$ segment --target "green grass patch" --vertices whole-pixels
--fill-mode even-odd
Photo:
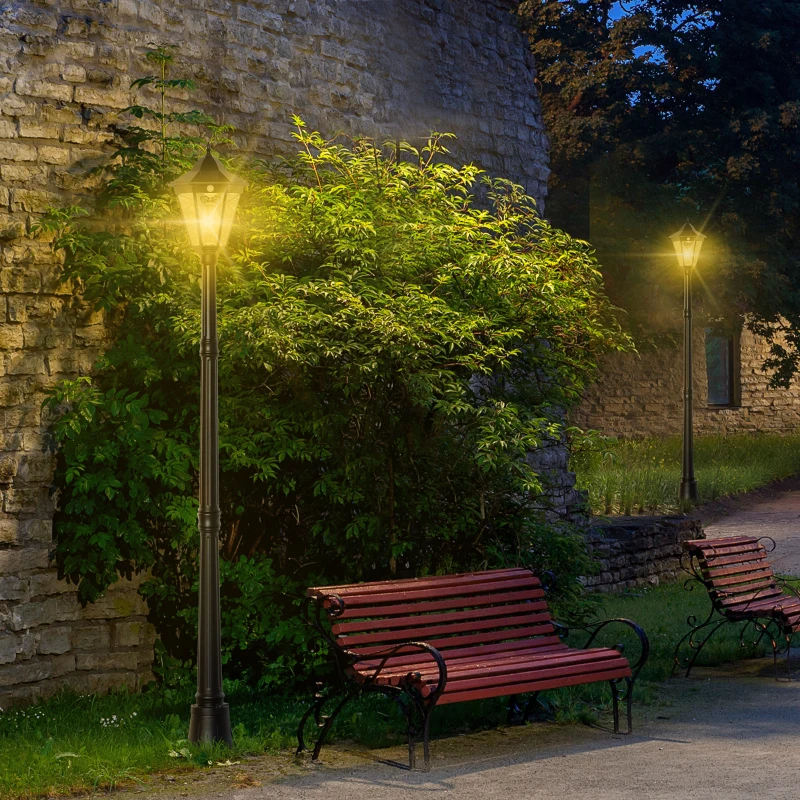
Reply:
[[[594,441],[595,445],[572,455],[571,468],[576,472],[578,488],[587,491],[590,505],[594,514],[616,514],[659,513],[687,510],[688,506],[677,499],[681,474],[682,442],[680,436],[663,439],[619,440],[605,437]],[[728,436],[703,436],[695,438],[695,470],[701,502],[713,501],[721,497],[748,492],[774,481],[800,473],[800,435],[781,436],[771,435],[732,435]]]
[[[233,752],[222,746],[191,746],[186,739],[191,691],[156,690],[137,695],[119,693],[103,696],[64,695],[30,706],[6,710],[0,717],[0,797],[4,800],[62,794],[93,788],[109,789],[122,784],[146,780],[149,772],[206,768],[221,762],[242,760],[250,756],[295,748],[295,728],[310,699],[308,695],[271,696],[238,684],[226,684],[235,740]],[[636,704],[658,702],[658,684],[671,674],[674,646],[687,630],[686,618],[692,614],[704,620],[710,606],[703,590],[685,591],[681,585],[668,585],[614,596],[598,597],[597,618],[622,617],[633,619],[647,631],[652,645],[651,657],[636,688]],[[347,740],[370,748],[405,742],[404,720],[394,703],[378,696],[368,696],[350,705],[335,724],[330,741]],[[593,684],[548,693],[542,697],[556,722],[609,723],[611,699],[607,684]],[[504,725],[506,718],[507,698],[441,707],[433,716],[432,736],[442,737]],[[740,648],[738,628],[725,625],[704,650],[697,664],[712,665],[765,652]],[[636,658],[637,640],[625,627],[615,626],[600,641],[605,645],[623,644],[629,657]],[[577,629],[570,637],[574,645],[582,645],[587,637]]]

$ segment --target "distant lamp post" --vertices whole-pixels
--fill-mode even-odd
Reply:
[[[196,702],[191,709],[189,741],[222,741],[233,745],[228,707],[222,690],[219,543],[220,522],[218,436],[218,352],[216,290],[216,266],[218,251],[227,244],[239,199],[246,185],[243,180],[225,170],[211,153],[209,145],[206,153],[191,170],[171,184],[178,197],[192,247],[202,259],[200,356],[201,362],[200,457],[198,525],[200,537],[200,562],[197,689]]]
[[[687,222],[682,228],[670,237],[674,245],[679,264],[684,271],[684,409],[683,454],[682,473],[679,496],[681,500],[698,501],[698,491],[694,471],[693,432],[693,381],[692,358],[692,275],[698,260],[703,243],[706,237]]]

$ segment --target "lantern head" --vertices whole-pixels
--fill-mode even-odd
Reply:
[[[693,269],[697,264],[701,249],[704,241],[707,237],[695,229],[691,224],[686,222],[680,230],[670,236],[674,246],[680,267],[689,270]]]
[[[209,144],[206,154],[197,161],[190,171],[170,184],[177,195],[192,247],[199,252],[209,248],[221,248],[227,244],[239,200],[246,187],[246,181],[227,171],[211,153]]]

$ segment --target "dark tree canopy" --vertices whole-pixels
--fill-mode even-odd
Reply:
[[[628,310],[630,324],[641,343],[654,334],[660,338],[676,324],[680,279],[666,239],[687,217],[704,227],[710,238],[699,267],[700,301],[708,319],[734,324],[743,319],[756,331],[772,337],[782,327],[787,346],[774,345],[769,363],[777,380],[786,382],[797,371],[800,339],[800,135],[800,2],[764,0],[756,6],[736,0],[662,0],[613,3],[608,0],[527,0],[519,7],[536,55],[543,107],[552,142],[552,179],[548,213],[554,222],[596,245],[612,300]]]

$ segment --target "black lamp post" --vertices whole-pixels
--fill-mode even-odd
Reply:
[[[224,701],[222,686],[219,557],[220,508],[219,494],[218,423],[218,351],[216,295],[216,263],[219,249],[227,243],[239,199],[246,185],[243,180],[225,170],[211,153],[209,145],[206,153],[189,172],[171,183],[178,197],[191,245],[202,259],[200,357],[201,361],[200,456],[198,528],[200,536],[200,566],[198,640],[198,661],[196,702],[191,709],[189,741],[222,741],[233,745],[228,705]]]
[[[698,501],[698,491],[694,471],[693,432],[693,381],[692,358],[692,277],[694,268],[697,263],[702,245],[706,237],[687,222],[681,229],[670,237],[674,245],[679,264],[684,269],[684,391],[683,395],[684,409],[683,454],[682,473],[679,496],[681,500]]]

